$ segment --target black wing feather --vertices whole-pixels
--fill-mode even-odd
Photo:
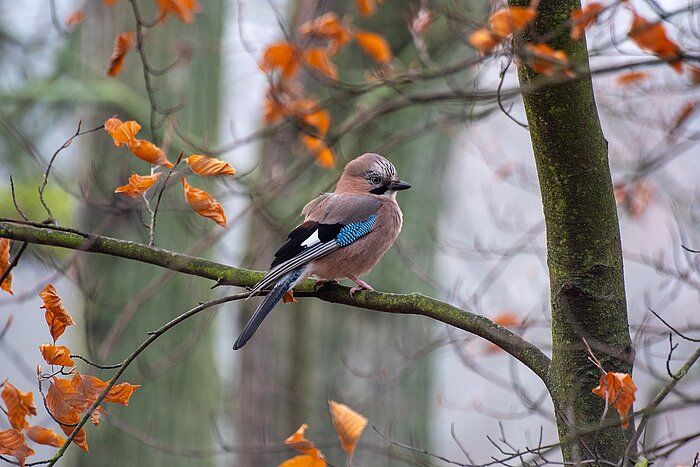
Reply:
[[[321,224],[311,221],[307,221],[301,224],[290,233],[286,242],[276,251],[274,259],[270,267],[272,268],[298,255],[308,247],[301,245],[317,230],[319,239],[323,243],[333,240],[338,235],[344,224]]]

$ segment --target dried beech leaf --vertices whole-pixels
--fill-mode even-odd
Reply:
[[[192,155],[185,159],[186,162],[193,172],[203,176],[213,176],[226,175],[231,176],[235,175],[236,171],[228,162],[220,160],[216,158],[204,155]]]
[[[40,307],[45,309],[45,318],[54,342],[62,335],[66,327],[74,324],[72,318],[68,313],[63,306],[60,298],[57,294],[55,287],[49,283],[39,294],[44,304]]]
[[[276,70],[280,71],[283,78],[288,79],[294,76],[298,70],[299,66],[299,58],[300,54],[296,46],[288,43],[285,42],[281,43],[275,43],[267,46],[263,53],[263,57],[259,63],[259,68],[265,72],[272,72]]]
[[[0,238],[0,277],[9,267],[11,262],[10,257],[10,253],[11,241],[6,238]],[[0,285],[0,289],[1,289],[13,295],[11,288],[12,282],[12,274],[10,271]]]
[[[27,446],[24,436],[17,430],[13,428],[5,431],[0,431],[0,454],[6,454],[15,457],[18,461],[21,467],[25,466],[25,461],[27,457],[34,455],[35,451],[31,448]]]
[[[2,399],[5,404],[8,419],[13,428],[18,430],[22,430],[28,426],[27,416],[37,416],[37,411],[32,392],[24,393],[20,391],[13,385],[6,381],[3,383],[3,390],[1,394]]]
[[[299,26],[299,33],[305,36],[316,37],[328,40],[328,51],[330,55],[334,55],[343,46],[351,40],[351,33],[342,23],[334,12],[329,12]]]
[[[70,367],[74,366],[74,362],[70,356],[71,353],[69,348],[65,346],[58,346],[47,344],[42,344],[40,347],[40,351],[45,361],[51,365],[58,365],[66,367]]]
[[[626,373],[622,373],[606,372],[606,374],[600,377],[599,385],[591,390],[592,392],[605,400],[617,410],[622,421],[621,426],[624,430],[629,427],[629,420],[627,415],[635,399],[636,386],[631,376]]]
[[[39,444],[47,445],[56,447],[60,447],[65,443],[65,438],[50,429],[39,426],[31,426],[26,429],[27,436],[33,441]]]
[[[618,75],[615,82],[619,85],[624,86],[630,85],[649,78],[649,73],[642,71],[631,71]]]
[[[157,4],[160,14],[158,15],[162,18],[166,18],[167,14],[171,13],[178,17],[183,23],[192,23],[194,20],[194,15],[202,9],[197,0],[157,0]]]
[[[476,49],[483,53],[489,53],[503,40],[486,28],[482,28],[471,33],[468,39],[469,44],[473,46]]]
[[[128,184],[119,187],[115,189],[115,193],[119,193],[132,198],[137,198],[144,194],[152,185],[156,183],[162,172],[157,172],[151,175],[143,176],[134,173],[130,176]]]
[[[542,43],[536,44],[529,44],[525,47],[529,55],[527,58],[528,65],[536,72],[547,76],[551,76],[559,74],[563,74],[570,77],[576,76],[569,64],[568,56],[564,51],[552,49],[549,45]]]
[[[329,54],[327,50],[322,48],[310,48],[303,52],[303,58],[304,62],[324,76],[332,80],[338,80],[338,72],[337,68],[330,60]]]
[[[668,38],[664,25],[659,22],[655,23],[651,23],[641,16],[633,12],[633,20],[631,28],[628,35],[639,47],[656,55],[662,59],[669,61],[670,65],[679,73],[683,73],[683,65],[680,59],[681,51],[679,46]]]
[[[113,77],[119,74],[123,66],[126,55],[133,46],[134,40],[134,31],[130,31],[119,34],[115,39],[114,47],[107,71],[107,75]]]
[[[183,177],[181,180],[187,202],[194,211],[201,216],[211,219],[223,228],[227,227],[227,222],[224,211],[220,203],[213,198],[210,194],[205,191],[189,185]]]
[[[351,462],[354,450],[367,424],[367,418],[356,412],[346,405],[330,400],[328,402],[332,418],[333,424],[344,449],[347,453]]]
[[[591,25],[597,21],[599,15],[605,9],[604,5],[598,2],[593,2],[580,9],[574,10],[571,15],[571,27],[570,36],[574,41],[578,41],[583,37],[585,30]]]
[[[380,35],[375,33],[364,31],[355,31],[355,39],[362,49],[377,62],[383,64],[389,63],[393,57],[391,50],[387,41]]]
[[[518,7],[516,6],[503,8],[497,11],[490,16],[488,21],[489,27],[494,34],[501,38],[505,38],[520,31],[536,18],[536,7]]]
[[[159,165],[168,168],[175,167],[167,158],[163,150],[150,141],[137,139],[134,139],[128,142],[128,147],[133,154],[139,158],[154,165]]]
[[[142,127],[135,121],[122,122],[119,118],[113,117],[104,122],[105,131],[112,137],[116,147],[121,147],[134,140],[135,136]]]

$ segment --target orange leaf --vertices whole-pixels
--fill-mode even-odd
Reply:
[[[505,327],[509,327],[518,326],[522,321],[519,315],[515,313],[505,312],[500,314],[493,318],[493,321],[501,326]]]
[[[622,421],[621,425],[623,429],[629,428],[629,422],[627,415],[635,399],[636,385],[629,374],[606,372],[606,374],[600,377],[598,386],[592,389],[592,392],[605,400],[617,410]]]
[[[32,392],[23,393],[7,381],[3,385],[3,389],[1,396],[7,410],[8,419],[13,428],[22,430],[28,426],[26,419],[27,416],[33,416],[37,415],[37,410],[34,401]]]
[[[194,14],[200,11],[201,8],[197,0],[157,0],[157,3],[161,18],[165,18],[171,12],[180,19],[183,23],[192,23],[194,20]]]
[[[50,384],[46,397],[46,405],[53,417],[59,422],[59,426],[66,435],[70,435],[74,429],[74,425],[80,421],[80,411],[72,406],[74,406],[86,409],[92,404],[84,400],[80,394],[77,394],[72,385],[70,380],[60,379],[54,377]],[[89,451],[84,428],[81,429],[72,442],[87,452]]]
[[[334,12],[329,12],[301,25],[299,29],[300,34],[313,37],[317,37],[329,40],[329,54],[334,55],[344,45],[351,40],[351,34],[338,18]]]
[[[134,139],[128,142],[128,147],[134,155],[143,160],[150,163],[150,164],[163,166],[167,168],[175,167],[167,158],[164,151],[151,142],[146,140]]]
[[[116,147],[121,147],[134,140],[135,136],[142,127],[135,121],[122,122],[119,118],[113,117],[105,121],[104,127],[106,132],[112,136],[114,143]]]
[[[312,455],[308,455],[299,455],[289,459],[278,465],[278,467],[326,467],[327,465],[325,458],[321,457],[316,457]]]
[[[103,4],[107,6],[112,6],[119,2],[121,0],[103,0]]]
[[[330,400],[328,402],[331,413],[333,424],[343,447],[349,457],[349,465],[351,461],[355,447],[367,424],[367,419],[347,406]]]
[[[598,2],[593,2],[582,8],[574,10],[571,15],[571,27],[570,36],[572,40],[577,41],[583,37],[585,29],[597,21],[599,14],[605,9],[604,5]]]
[[[210,194],[205,191],[189,185],[183,177],[181,180],[187,202],[194,211],[201,216],[208,218],[212,220],[222,227],[226,227],[227,221],[221,204],[213,198]]]
[[[62,335],[66,327],[74,324],[73,320],[63,306],[54,286],[49,283],[39,294],[43,301],[41,308],[45,308],[45,318],[54,342]]]
[[[193,172],[203,176],[209,176],[228,175],[233,176],[236,172],[234,168],[227,162],[211,157],[203,155],[192,155],[185,159],[186,162]]]
[[[283,303],[292,303],[297,302],[297,301],[294,296],[293,290],[289,290],[282,296]]]
[[[361,48],[377,62],[380,63],[385,64],[391,61],[393,57],[390,47],[386,40],[380,35],[375,33],[364,31],[355,31],[355,38]]]
[[[526,49],[530,55],[527,60],[532,69],[538,73],[549,76],[555,75],[561,73],[573,77],[574,73],[570,68],[567,54],[560,50],[554,50],[548,44],[541,43],[539,44],[527,44]]]
[[[141,385],[133,385],[129,383],[125,382],[123,383],[117,384],[111,388],[104,400],[105,402],[118,403],[123,405],[128,406],[130,399],[133,394]]]
[[[11,243],[9,239],[5,238],[0,238],[0,277],[9,267],[11,262],[10,259],[10,249]],[[13,293],[11,289],[12,280],[12,276],[11,271],[0,285],[0,289],[4,290],[12,295]]]
[[[300,115],[301,120],[307,125],[311,127],[315,134],[315,136],[325,136],[330,128],[330,114],[325,110],[320,110],[312,112],[306,114]]]
[[[134,173],[129,178],[128,184],[119,187],[115,189],[115,193],[120,193],[126,196],[133,198],[139,197],[143,194],[155,183],[162,173],[163,172],[158,172],[151,175],[143,176]]]
[[[27,436],[33,441],[39,444],[48,445],[56,447],[60,447],[65,443],[65,439],[54,431],[50,429],[39,426],[32,426],[26,429]]]
[[[27,446],[24,436],[20,432],[15,429],[8,429],[10,430],[0,431],[0,454],[6,454],[17,458],[20,466],[24,467],[26,458],[34,454],[34,450]]]
[[[531,2],[531,7],[508,7],[500,9],[491,15],[488,22],[491,30],[497,37],[504,38],[520,31],[532,21],[536,16],[536,6],[535,2]]]
[[[649,78],[649,73],[642,71],[630,71],[620,75],[616,78],[616,82],[618,85],[627,86],[645,79]]]
[[[66,19],[65,23],[67,27],[74,27],[78,25],[83,22],[85,17],[84,13],[85,12],[81,9],[75,11],[70,15]]]
[[[323,454],[315,447],[314,443],[305,438],[305,432],[308,428],[308,424],[302,424],[296,432],[288,437],[284,442],[284,444],[305,454],[317,458],[323,458]]]
[[[70,357],[70,351],[68,347],[64,346],[58,346],[47,344],[42,344],[39,348],[45,361],[51,365],[58,365],[68,367],[74,366],[74,361]]]
[[[299,65],[299,50],[293,45],[285,42],[272,44],[266,47],[259,65],[260,69],[265,72],[272,72],[277,69],[281,70],[282,77],[286,79],[293,77],[297,72]]]
[[[356,5],[357,3],[358,10],[362,16],[370,16],[375,13],[376,5],[376,0],[356,0]]]
[[[683,73],[683,65],[680,59],[681,50],[679,46],[668,38],[665,28],[661,23],[651,23],[642,17],[633,12],[633,21],[628,36],[641,48],[655,54],[662,59],[669,61],[671,66],[679,73]]]
[[[320,167],[325,168],[331,168],[335,166],[335,157],[331,149],[324,144],[322,148],[314,154],[316,158],[316,162]]]
[[[133,45],[134,39],[134,31],[120,33],[115,39],[114,47],[112,57],[111,55],[107,73],[107,75],[113,77],[119,74],[123,66],[124,60],[128,51],[130,50]]]
[[[501,39],[486,28],[482,28],[471,33],[468,39],[469,44],[471,45],[476,49],[483,53],[489,53],[500,43]]]
[[[303,57],[304,61],[314,69],[331,80],[338,80],[338,72],[336,67],[330,60],[327,50],[320,48],[309,48],[304,52]]]

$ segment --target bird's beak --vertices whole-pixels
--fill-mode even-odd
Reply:
[[[410,188],[413,186],[409,183],[404,181],[398,180],[400,181],[393,181],[386,185],[386,189],[389,190],[405,190]]]

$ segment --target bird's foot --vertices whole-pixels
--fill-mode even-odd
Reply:
[[[368,284],[360,279],[354,276],[350,275],[346,276],[351,280],[357,284],[357,287],[354,287],[350,289],[350,294],[351,298],[354,298],[354,295],[358,292],[364,290],[374,290],[373,287]]]
[[[319,290],[321,288],[329,284],[338,284],[338,281],[334,279],[320,279],[315,282],[315,283],[313,287],[313,291],[315,292]]]

